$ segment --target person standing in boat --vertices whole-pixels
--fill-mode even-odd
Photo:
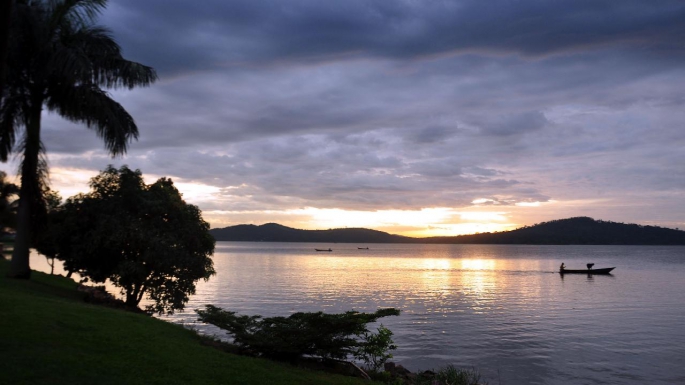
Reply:
[[[560,271],[563,271],[565,269],[565,265],[562,261],[562,264],[560,266]]]

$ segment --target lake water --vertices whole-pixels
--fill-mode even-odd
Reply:
[[[200,283],[186,310],[168,318],[172,321],[188,324],[210,334],[222,334],[220,330],[196,323],[195,309],[211,304],[242,314],[272,316],[304,311],[342,312],[347,310],[374,311],[380,307],[394,307],[403,310],[401,316],[382,318],[382,323],[393,331],[397,348],[393,360],[415,371],[453,364],[458,367],[476,367],[489,384],[685,384],[685,247],[613,246],[568,246],[333,244],[218,242],[214,258],[217,274],[208,282]],[[594,262],[596,268],[617,266],[611,276],[561,275],[555,273],[562,261],[569,268],[585,268],[585,263]],[[330,248],[332,252],[315,252],[315,248]]]

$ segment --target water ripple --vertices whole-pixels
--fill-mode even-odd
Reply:
[[[395,360],[412,369],[427,369],[449,364],[465,367],[477,366],[489,383],[514,384],[664,384],[685,383],[685,368],[680,361],[685,355],[685,247],[546,246],[430,245],[371,245],[362,253],[355,248],[368,245],[337,245],[242,243],[219,242],[214,259],[217,273],[209,282],[200,284],[186,310],[169,318],[221,336],[221,332],[197,323],[193,310],[210,303],[242,314],[285,315],[299,311],[374,311],[380,307],[397,307],[403,310],[402,316],[385,318],[381,321],[393,331],[396,344]],[[562,261],[570,268],[592,261],[599,266],[619,266],[613,276],[560,276],[554,272]],[[312,249],[330,247],[335,251],[324,256]]]

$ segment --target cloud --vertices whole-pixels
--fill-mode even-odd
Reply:
[[[481,128],[481,134],[485,135],[504,136],[520,135],[540,130],[550,123],[540,111],[530,111],[508,116],[500,116],[496,121],[490,122]]]
[[[203,1],[202,5],[178,0],[164,1],[149,1],[119,0],[112,3],[103,22],[112,26],[130,54],[168,73],[289,62],[326,61],[346,57],[374,57],[404,60],[447,54],[474,52],[496,55],[518,55],[534,58],[611,47],[640,51],[644,55],[658,55],[675,50],[682,52],[685,30],[681,21],[685,16],[685,6],[679,1],[662,1],[657,4],[634,1],[589,0],[577,1],[557,1],[531,0],[523,2],[470,0],[450,2],[374,1],[353,0],[333,3],[323,3],[311,0],[282,2],[246,0],[229,2],[213,0]]]
[[[52,169],[95,174],[109,163],[128,164],[153,177],[168,176],[179,182],[207,186],[207,194],[189,197],[221,224],[253,218],[294,218],[282,212],[308,207],[355,210],[418,210],[429,207],[505,207],[517,224],[578,215],[630,222],[634,218],[672,224],[682,220],[684,144],[685,96],[681,86],[685,80],[685,5],[678,1],[491,1],[426,2],[353,0],[342,2],[289,1],[153,1],[111,0],[101,22],[112,29],[126,56],[159,69],[160,82],[147,89],[112,91],[112,96],[132,114],[140,130],[140,141],[131,143],[127,157],[111,160],[95,133],[46,113],[42,133]],[[534,208],[515,204],[543,202]],[[13,174],[15,165],[5,166]]]
[[[438,126],[433,125],[417,130],[413,132],[410,139],[414,142],[424,144],[431,144],[443,141],[449,138],[454,135],[456,130],[448,127]]]

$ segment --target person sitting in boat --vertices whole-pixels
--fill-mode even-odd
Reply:
[[[594,265],[594,263],[588,263],[587,265],[586,263],[587,269],[588,267],[588,270],[592,269],[592,268]]]
[[[565,269],[565,265],[562,261],[562,264],[560,266],[560,271],[563,271]]]

